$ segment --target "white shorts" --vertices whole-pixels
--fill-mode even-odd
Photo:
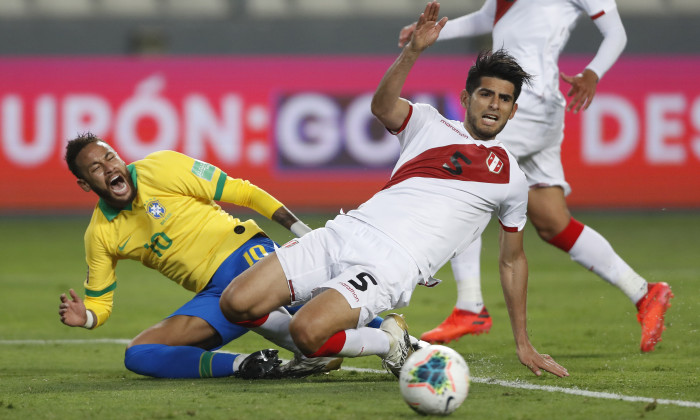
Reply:
[[[362,308],[357,327],[364,326],[380,313],[387,310],[402,307],[408,304],[414,288],[422,278],[419,269],[411,257],[391,239],[366,223],[345,215],[340,215],[328,222],[324,228],[317,229],[297,239],[292,240],[280,248],[276,252],[289,283],[292,305],[306,302],[326,289],[334,289],[343,295],[352,308]]]
[[[570,194],[571,189],[564,176],[563,166],[561,162],[561,146],[564,135],[564,128],[565,106],[554,100],[545,100],[523,90],[521,95],[518,99],[518,108],[513,119],[508,122],[503,130],[497,137],[516,158],[528,181],[530,188],[550,186],[562,186],[566,195]]]

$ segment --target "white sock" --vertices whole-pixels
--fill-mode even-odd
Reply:
[[[647,292],[647,281],[636,273],[628,264],[617,255],[607,240],[601,235],[589,227],[585,227],[569,252],[571,259],[597,274],[606,281],[620,289],[633,303],[637,303]]]
[[[240,354],[234,359],[233,364],[233,372],[238,372],[239,368],[241,364],[245,359],[245,358],[249,356],[251,354]]]
[[[387,333],[377,328],[361,327],[363,328],[345,330],[346,338],[345,344],[337,356],[348,357],[356,357],[370,355],[377,355],[384,357],[389,352],[390,344],[389,337]]]
[[[260,326],[255,328],[251,328],[251,330],[259,334],[270,341],[283,348],[296,353],[300,353],[300,351],[293,342],[289,329],[289,324],[292,317],[284,307],[275,310],[270,313],[266,321]]]
[[[480,283],[480,267],[481,237],[478,237],[469,247],[451,259],[451,264],[457,287],[457,301],[455,306],[459,309],[476,313],[480,313],[484,306]]]

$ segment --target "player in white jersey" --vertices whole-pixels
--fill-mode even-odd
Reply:
[[[397,376],[411,348],[405,322],[399,315],[389,314],[379,329],[364,327],[377,313],[407,305],[416,284],[433,285],[433,274],[458,251],[466,247],[481,234],[493,213],[502,224],[500,260],[501,279],[520,361],[539,376],[544,369],[558,376],[567,376],[568,372],[547,355],[540,355],[530,343],[526,329],[527,261],[522,247],[523,229],[526,221],[527,183],[513,156],[494,138],[516,111],[515,103],[523,83],[530,77],[506,52],[482,53],[470,71],[461,99],[466,110],[465,123],[448,120],[428,105],[413,104],[400,97],[405,79],[422,51],[435,41],[446,20],[438,20],[439,4],[433,1],[427,5],[411,40],[380,82],[372,101],[372,113],[400,140],[401,153],[390,180],[383,189],[357,209],[337,216],[325,226],[287,244],[236,278],[224,292],[220,301],[222,312],[234,323],[254,322],[281,304],[307,303],[294,315],[288,327],[296,344],[307,357],[379,355],[389,370]]]
[[[563,138],[565,108],[574,112],[587,109],[595,95],[597,82],[614,63],[626,45],[626,35],[614,0],[487,0],[481,9],[448,22],[438,40],[480,35],[492,32],[493,46],[506,49],[534,79],[532,84],[523,88],[517,115],[498,137],[516,157],[527,177],[530,188],[528,210],[529,217],[541,238],[568,253],[572,259],[618,288],[638,307],[637,317],[642,326],[641,350],[645,352],[653,350],[664,328],[664,315],[672,295],[670,288],[665,282],[649,283],[619,257],[605,238],[592,229],[573,218],[568,210],[565,197],[571,190],[565,179],[560,155]],[[491,319],[483,303],[480,286],[479,260],[480,241],[453,259],[452,264],[458,286],[458,301],[451,315],[436,328],[422,335],[422,339],[431,342],[448,342],[465,334],[478,334],[490,330]],[[604,37],[594,58],[581,73],[571,76],[558,73],[558,58],[580,16],[591,18]],[[559,89],[559,76],[572,86],[567,95],[573,97],[568,106]],[[399,47],[409,40],[414,26],[409,24],[399,34]]]

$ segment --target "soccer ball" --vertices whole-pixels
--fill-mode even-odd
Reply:
[[[469,368],[461,355],[451,348],[440,345],[430,345],[415,352],[407,359],[401,370],[399,379],[401,394],[408,405],[418,413],[426,415],[448,415],[457,409],[467,397],[469,385]]]

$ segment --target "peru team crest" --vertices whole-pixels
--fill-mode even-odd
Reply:
[[[498,174],[500,173],[504,165],[500,158],[497,157],[495,153],[491,152],[490,152],[489,156],[488,156],[486,161],[489,171],[493,173]]]
[[[146,204],[146,210],[150,216],[156,219],[160,219],[166,214],[166,210],[157,199],[153,199]]]

